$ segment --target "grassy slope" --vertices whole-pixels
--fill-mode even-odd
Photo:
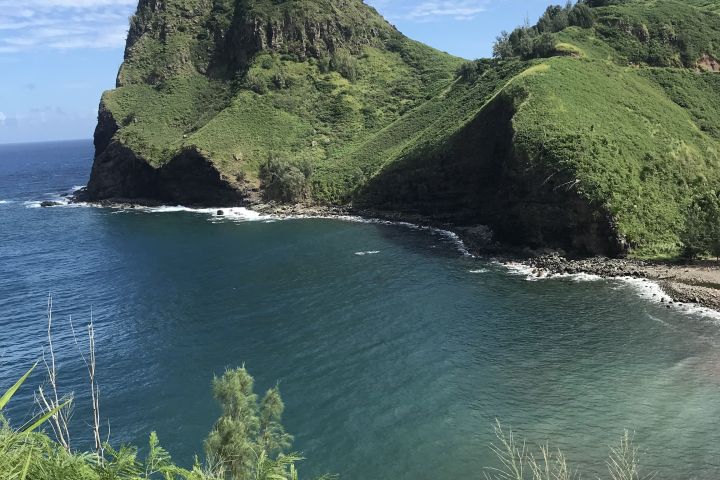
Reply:
[[[203,54],[187,54],[168,71],[153,72],[146,58],[158,48],[151,36],[123,69],[126,78],[138,80],[105,95],[106,103],[124,127],[117,135],[156,166],[168,161],[183,145],[197,145],[225,174],[256,180],[260,165],[272,154],[313,166],[312,197],[317,202],[345,202],[373,176],[409,158],[431,158],[474,120],[500,91],[522,100],[513,121],[516,149],[550,173],[562,171],[577,179],[576,191],[595,204],[604,206],[615,215],[620,230],[640,256],[672,255],[678,251],[678,231],[683,227],[683,208],[693,190],[717,184],[720,146],[720,75],[685,70],[704,54],[720,57],[720,7],[707,0],[632,0],[624,4],[595,9],[599,21],[593,29],[568,28],[557,35],[561,50],[573,55],[531,62],[513,62],[486,67],[478,80],[469,83],[454,76],[460,60],[389,32],[384,44],[364,45],[352,51],[359,74],[354,82],[322,67],[322,60],[265,51],[253,58],[245,78],[210,80],[187,63],[203,63]],[[286,2],[280,9],[269,0],[253,3],[254,14],[272,22],[291,14],[308,1]],[[338,13],[355,29],[364,29],[363,7]],[[186,45],[185,52],[203,52],[188,40],[193,24],[169,43]],[[334,7],[310,1],[321,17]],[[148,77],[168,78],[148,86]],[[215,13],[214,22],[231,21]],[[517,74],[532,66],[534,75]],[[380,21],[373,17],[372,25],[387,27]],[[255,92],[248,88],[251,77]]]
[[[363,144],[367,138],[396,121],[413,108],[447,87],[462,60],[403,37],[370,8],[357,1],[346,2],[341,9],[328,0],[296,0],[280,3],[262,0],[249,3],[245,15],[262,24],[284,22],[289,18],[300,25],[309,19],[318,24],[338,22],[362,38],[372,31],[379,40],[354,45],[338,38],[339,50],[352,58],[358,76],[351,81],[326,66],[331,57],[329,52],[321,53],[318,58],[302,58],[294,53],[299,48],[292,44],[283,45],[279,51],[262,51],[251,59],[246,72],[219,78],[199,72],[209,69],[212,48],[198,39],[204,36],[201,26],[214,22],[226,30],[232,19],[230,4],[216,8],[213,17],[200,8],[197,19],[187,20],[184,15],[193,9],[189,0],[172,0],[164,12],[150,14],[141,6],[133,22],[153,27],[132,46],[120,73],[121,87],[105,94],[103,100],[122,127],[117,137],[156,167],[168,162],[185,145],[195,145],[209,157],[227,177],[241,176],[252,181],[257,179],[259,168],[271,154],[295,163],[310,163],[316,173],[313,178],[313,197],[320,202],[342,202],[347,200],[353,185],[375,171],[362,159],[352,160],[352,152]],[[154,33],[158,30],[170,31],[163,43]]]
[[[551,68],[546,74],[529,77],[523,82],[529,96],[514,119],[518,144],[537,161],[547,162],[550,170],[570,168],[580,182],[577,188],[588,198],[607,206],[617,219],[620,230],[634,246],[636,255],[647,256],[675,255],[679,250],[678,233],[683,227],[685,206],[693,191],[717,185],[720,180],[719,105],[720,82],[717,74],[699,74],[692,70],[676,68],[652,68],[648,65],[693,66],[702,54],[717,56],[720,45],[720,15],[699,10],[718,6],[705,1],[638,0],[598,10],[599,23],[594,30],[568,29],[559,35],[561,41],[575,45],[584,52],[583,58],[556,58],[546,61]],[[632,34],[608,35],[607,25],[617,21],[629,25],[645,25],[651,37],[641,40]]]
[[[651,32],[658,32],[670,26],[689,39],[684,47],[698,53],[695,60],[705,53],[715,54],[714,46],[720,46],[720,17],[697,8],[715,7],[709,2],[651,1],[637,0],[624,5],[596,9],[601,23],[593,29],[570,28],[556,35],[562,49],[575,55],[544,60],[535,66],[533,75],[520,74],[503,89],[504,93],[522,99],[513,121],[516,149],[526,154],[531,163],[542,166],[548,173],[563,172],[579,182],[573,188],[594,204],[605,206],[616,218],[619,230],[633,246],[635,255],[652,257],[674,255],[679,251],[678,233],[684,225],[684,208],[693,192],[719,183],[720,173],[720,75],[679,68],[652,68],[646,64],[658,59],[656,50],[667,55],[661,64],[676,62],[681,67],[682,49],[674,43],[653,47],[630,34],[609,35],[607,25],[621,20],[627,24],[645,24]],[[458,125],[447,130],[432,127],[405,147],[406,154],[398,157],[432,158],[442,149]],[[459,109],[456,118],[465,125],[473,117],[466,114],[483,103],[473,101],[471,108]],[[483,89],[489,86],[481,78],[473,88]],[[459,86],[447,95],[453,97],[458,89],[468,89]]]

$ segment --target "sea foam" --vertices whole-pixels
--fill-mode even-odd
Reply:
[[[505,267],[508,273],[512,275],[524,276],[527,281],[532,281],[566,279],[577,282],[615,281],[620,282],[623,288],[630,287],[635,294],[648,301],[659,304],[672,305],[672,308],[683,313],[710,318],[720,322],[720,312],[697,304],[684,304],[674,303],[671,297],[667,295],[658,283],[648,279],[632,277],[610,277],[606,278],[596,275],[584,273],[570,274],[550,274],[518,262],[500,263]]]

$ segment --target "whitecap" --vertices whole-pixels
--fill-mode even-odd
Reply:
[[[534,281],[547,276],[545,272],[540,271],[539,274],[536,274],[537,270],[525,264],[518,262],[505,262],[500,264],[506,268],[507,272],[512,275],[520,276],[524,276],[529,281]]]
[[[487,273],[488,271],[488,269],[481,268],[479,269],[469,270],[468,273],[475,274],[480,274]]]
[[[673,309],[688,314],[709,318],[715,321],[720,321],[720,312],[703,306],[699,304],[691,303],[680,304],[674,302],[670,296],[668,296],[658,283],[650,280],[631,277],[615,277],[614,279],[630,286],[641,298],[657,303],[668,305],[672,305]]]
[[[242,207],[232,207],[234,208],[222,209],[210,209],[210,212],[204,212],[213,215],[212,221],[218,221],[227,220],[240,222],[257,221],[263,221],[267,222],[276,220],[271,216],[263,214],[259,212]],[[218,214],[220,210],[222,210],[222,214]]]
[[[360,256],[371,255],[375,255],[380,253],[380,251],[363,251],[359,252],[355,252],[355,255]]]
[[[525,276],[527,281],[532,281],[558,279],[565,279],[580,283],[581,282],[595,282],[603,279],[603,277],[597,275],[585,273],[551,273],[545,270],[532,267],[520,262],[504,262],[500,264],[512,275]]]
[[[196,208],[179,205],[174,206],[164,205],[151,207],[147,206],[138,206],[131,208],[121,208],[115,213],[122,213],[138,211],[148,213],[177,213],[181,212],[201,214],[209,216],[211,222],[230,221],[242,222],[251,221],[271,221],[276,218],[244,207],[225,207],[203,208]]]

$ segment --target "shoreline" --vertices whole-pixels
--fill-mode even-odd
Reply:
[[[399,213],[366,209],[357,209],[347,206],[328,206],[282,205],[271,203],[255,203],[242,207],[259,214],[286,219],[316,218],[357,219],[410,225],[422,228],[430,228],[450,233],[457,236],[465,252],[475,257],[497,261],[506,266],[514,263],[524,266],[537,278],[551,278],[557,276],[587,274],[607,279],[624,278],[646,279],[656,283],[670,300],[660,299],[669,309],[676,305],[694,304],[720,312],[720,262],[709,261],[683,262],[667,260],[618,259],[602,257],[571,259],[552,249],[537,251],[515,246],[503,245],[492,240],[492,231],[486,226],[459,226],[418,215],[404,215]],[[110,199],[96,202],[81,202],[102,207],[124,210],[128,209],[169,207],[164,203],[151,200]],[[216,210],[215,215],[221,217],[233,207],[199,207],[186,207],[207,211]],[[75,195],[69,196],[71,203],[79,203]]]
[[[357,210],[345,207],[320,207],[256,205],[250,207],[260,213],[287,218],[302,218],[319,217],[328,218],[357,217],[365,220],[386,221],[394,223],[404,223],[424,228],[431,228],[451,233],[457,236],[466,252],[475,257],[497,260],[505,266],[514,263],[525,266],[538,278],[551,278],[555,276],[584,274],[596,276],[605,279],[628,278],[645,279],[656,283],[669,298],[667,303],[663,297],[660,301],[670,308],[692,304],[720,312],[720,262],[707,261],[685,262],[666,260],[615,259],[604,257],[569,259],[556,252],[540,252],[493,242],[491,230],[485,226],[461,226],[435,221],[426,217],[402,215],[396,212],[387,212],[368,210]]]

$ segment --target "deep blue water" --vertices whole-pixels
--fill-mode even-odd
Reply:
[[[56,339],[63,390],[77,394],[73,439],[76,447],[86,447],[91,440],[86,384],[83,367],[68,328],[70,315],[81,333],[92,313],[97,326],[102,417],[110,422],[112,443],[144,443],[152,429],[180,463],[190,463],[218,413],[209,389],[212,375],[245,363],[263,390],[279,381],[286,406],[285,423],[307,460],[300,465],[304,474],[335,472],[345,479],[436,479],[481,478],[482,466],[494,465],[488,446],[496,417],[535,444],[549,440],[564,450],[586,479],[603,473],[606,450],[628,428],[633,430],[647,468],[665,479],[719,478],[720,470],[720,321],[709,315],[667,309],[651,299],[652,290],[620,281],[549,280],[532,282],[492,262],[466,257],[448,235],[401,226],[326,220],[242,221],[199,212],[120,211],[87,207],[36,208],[38,202],[86,183],[92,160],[90,141],[0,147],[0,392],[40,357],[45,339],[47,295],[53,295]],[[33,411],[31,386],[13,401],[9,414],[17,424]],[[31,383],[43,380],[39,372]]]

